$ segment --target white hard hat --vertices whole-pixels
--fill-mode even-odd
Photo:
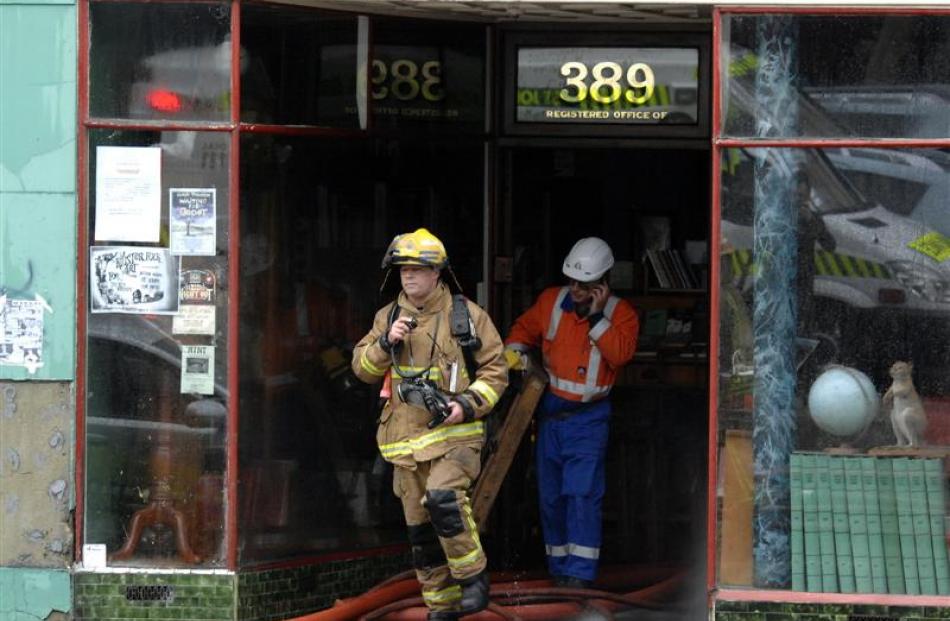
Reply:
[[[583,282],[595,281],[602,277],[614,264],[614,257],[608,244],[602,239],[595,237],[589,237],[578,240],[565,259],[562,271],[567,276],[572,279]]]

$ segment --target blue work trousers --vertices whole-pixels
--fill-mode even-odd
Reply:
[[[605,458],[609,431],[610,403],[606,399],[591,403],[570,402],[547,392],[541,403],[537,447],[537,467],[541,518],[549,571],[554,576],[568,576],[591,581],[595,580],[600,555],[602,502],[605,490]]]

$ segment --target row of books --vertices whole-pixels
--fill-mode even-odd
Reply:
[[[822,592],[950,595],[950,573],[944,520],[946,512],[942,459],[892,457],[842,456],[800,452],[792,454],[790,462],[791,538],[792,589],[798,591]]]
[[[699,279],[681,253],[675,249],[666,249],[662,250],[646,250],[646,256],[653,270],[657,281],[661,288],[680,289],[697,289],[701,287]]]

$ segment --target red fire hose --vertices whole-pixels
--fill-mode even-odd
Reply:
[[[575,615],[585,607],[598,611],[607,619],[612,618],[609,611],[633,607],[646,608],[657,608],[662,600],[677,590],[684,582],[685,572],[680,568],[657,566],[639,566],[603,570],[597,584],[599,590],[552,587],[550,580],[537,580],[538,574],[499,572],[492,575],[491,606],[486,611],[464,617],[465,621],[553,621]],[[337,602],[333,608],[288,620],[296,621],[423,621],[428,613],[419,596],[419,586],[411,572],[405,572],[386,581],[359,596]],[[610,588],[635,590],[623,593],[610,592]]]

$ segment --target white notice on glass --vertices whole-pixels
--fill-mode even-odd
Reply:
[[[214,393],[214,346],[182,345],[181,376],[181,386],[180,393],[185,394],[201,394],[210,395]]]
[[[158,242],[160,233],[161,201],[161,147],[114,147],[98,146],[96,153],[96,208],[95,239],[105,241]]]

